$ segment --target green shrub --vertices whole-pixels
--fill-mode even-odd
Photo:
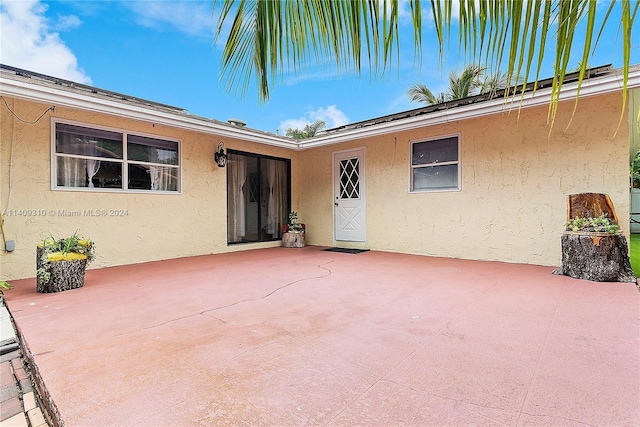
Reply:
[[[612,220],[608,218],[604,213],[598,217],[576,217],[567,222],[566,227],[566,231],[583,232],[604,232],[612,234],[618,234],[619,226]]]

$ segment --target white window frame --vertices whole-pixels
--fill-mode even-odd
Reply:
[[[99,192],[151,194],[170,194],[174,195],[182,193],[182,140],[163,136],[134,131],[129,131],[118,128],[114,128],[81,122],[56,119],[52,117],[51,122],[51,189],[57,191]],[[123,142],[123,159],[116,159],[56,153],[56,127],[57,123],[79,126],[92,129],[110,131],[122,134]],[[117,163],[121,163],[122,167],[122,188],[69,187],[57,185],[57,158],[64,157],[78,158],[103,161]],[[141,161],[129,160],[127,156],[128,135],[132,135],[157,139],[178,143],[178,165],[159,164]],[[169,167],[178,169],[177,180],[177,191],[169,191],[138,189],[128,189],[128,164],[134,164],[156,166]]]
[[[414,140],[410,140],[409,149],[409,164],[410,168],[409,185],[409,193],[417,194],[422,193],[458,192],[461,191],[461,134],[450,134],[448,135],[441,135],[424,139]],[[413,145],[428,142],[441,140],[450,138],[457,138],[457,143],[458,157],[456,161],[442,162],[427,164],[413,165],[412,159],[413,155]],[[457,165],[457,187],[453,188],[439,189],[440,188],[428,189],[422,189],[414,190],[414,170],[417,169],[426,167],[452,165]]]

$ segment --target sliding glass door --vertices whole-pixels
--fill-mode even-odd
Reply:
[[[256,242],[276,240],[282,238],[282,225],[287,223],[290,209],[290,160],[271,157],[229,150],[227,166],[227,191],[228,243]]]

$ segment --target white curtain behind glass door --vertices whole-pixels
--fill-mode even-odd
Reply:
[[[247,177],[247,164],[246,157],[242,156],[230,155],[227,166],[229,175],[228,216],[228,226],[229,242],[236,242],[241,241],[246,234],[246,209],[245,202],[244,187]]]

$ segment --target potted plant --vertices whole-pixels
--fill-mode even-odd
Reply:
[[[636,278],[630,264],[628,244],[624,235],[619,232],[619,224],[613,204],[607,194],[597,193],[581,193],[568,196],[568,220],[565,224],[565,231],[561,237],[562,264],[553,274],[566,275],[574,278],[600,282],[636,282]]]
[[[305,233],[306,229],[305,224],[298,222],[298,215],[296,211],[292,211],[289,215],[289,223],[283,226],[283,246],[289,248],[300,248],[305,246]]]
[[[619,227],[613,220],[609,219],[605,213],[604,213],[598,217],[575,217],[566,223],[566,231],[581,232],[596,232],[603,233],[618,234]]]
[[[81,237],[76,230],[72,236],[58,239],[51,236],[38,244],[36,259],[37,268],[36,273],[37,291],[42,293],[57,292],[83,287],[86,266],[95,258],[95,249],[92,241]]]

